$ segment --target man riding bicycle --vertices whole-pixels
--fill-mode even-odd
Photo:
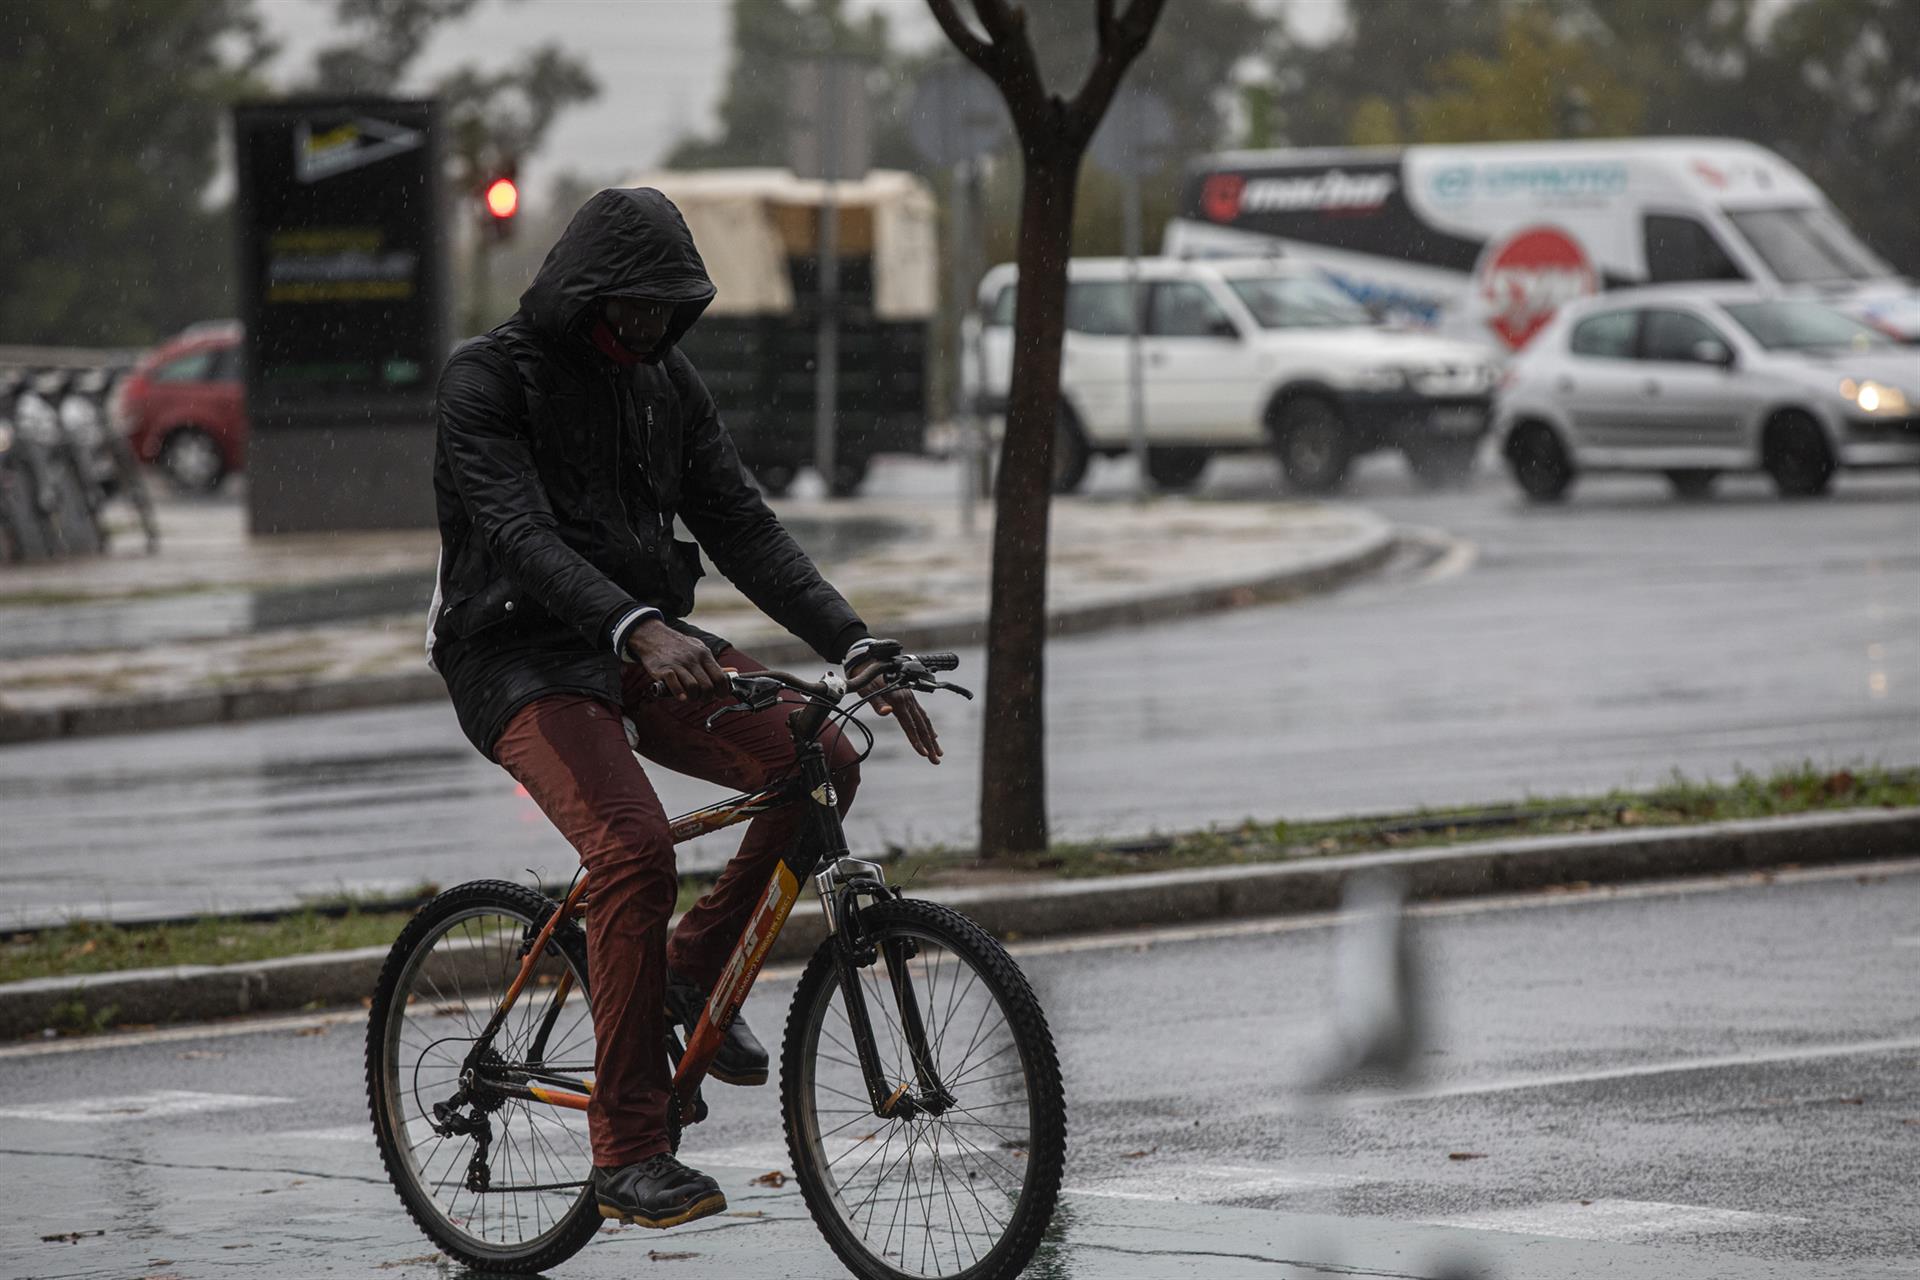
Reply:
[[[795,763],[785,704],[704,724],[719,698],[730,695],[727,670],[760,671],[762,664],[688,622],[702,551],[754,604],[859,683],[870,635],[859,617],[788,535],[746,476],[706,386],[677,345],[716,294],[680,212],[656,189],[601,190],[577,212],[507,321],[454,352],[438,384],[434,485],[443,548],[426,644],[469,740],[512,775],[576,849],[592,880],[586,923],[597,1063],[589,1116],[596,1196],[605,1215],[668,1228],[726,1208],[717,1184],[669,1153],[667,1017],[691,1029],[783,851],[801,834],[804,812],[787,805],[756,817],[719,880],[666,936],[678,887],[668,818],[635,756],[741,791],[760,787]],[[763,1084],[769,1056],[737,1017],[711,1070],[723,1082]],[[937,764],[941,755],[934,729],[909,692],[874,704],[898,720],[915,752]],[[843,813],[859,784],[853,748],[832,731],[826,744]],[[699,545],[673,537],[677,517]]]

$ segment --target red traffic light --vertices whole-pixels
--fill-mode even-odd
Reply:
[[[517,211],[519,196],[516,184],[511,178],[502,176],[492,181],[485,190],[484,198],[488,212],[495,218],[503,221],[512,218]]]

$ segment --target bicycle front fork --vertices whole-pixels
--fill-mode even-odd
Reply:
[[[937,1063],[931,1051],[909,964],[918,947],[908,938],[873,939],[863,930],[859,900],[887,901],[900,895],[885,883],[884,870],[876,863],[842,856],[815,874],[815,882],[837,958],[837,973],[855,1049],[875,1114],[884,1119],[909,1119],[920,1113],[940,1115],[955,1102],[938,1075]],[[896,1081],[889,1076],[878,1054],[862,973],[883,958],[898,1021],[897,1030],[911,1060],[914,1080]],[[891,1025],[894,1019],[883,1010],[882,1017]]]

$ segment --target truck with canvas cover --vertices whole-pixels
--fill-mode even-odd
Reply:
[[[815,374],[819,317],[818,229],[825,184],[778,169],[643,172],[625,185],[657,187],[679,206],[717,288],[715,300],[681,344],[710,388],[744,462],[767,492],[782,494],[814,456]],[[838,381],[834,473],[828,487],[837,497],[856,493],[875,454],[923,452],[929,389],[930,326],[936,303],[935,204],[926,184],[906,172],[874,170],[859,180],[833,183],[838,241]]]

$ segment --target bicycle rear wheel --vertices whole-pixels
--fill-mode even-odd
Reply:
[[[386,959],[371,1007],[366,1062],[369,1108],[383,1163],[410,1216],[439,1248],[476,1270],[529,1273],[555,1266],[585,1246],[602,1224],[589,1182],[592,1164],[584,1114],[500,1094],[461,1077],[478,1040],[520,967],[524,952],[555,905],[550,899],[511,882],[478,880],[437,895],[409,922]],[[478,1058],[489,1071],[514,1077],[528,1068],[585,1079],[593,1073],[594,1037],[588,1001],[585,939],[569,921],[559,926],[507,1019]]]
[[[996,941],[959,913],[924,901],[894,900],[861,910],[861,928],[877,946],[877,959],[857,972],[886,1080],[907,1089],[918,1078],[904,1033],[902,986],[912,992],[935,1073],[952,1099],[904,1119],[876,1115],[858,1061],[833,939],[816,951],[797,988],[788,1022],[782,1060],[783,1113],[791,1158],[809,1210],[836,1254],[856,1275],[873,1280],[938,1277],[989,1280],[1015,1276],[1032,1260],[1057,1203],[1065,1146],[1064,1100],[1056,1055],[1042,1010],[1016,964]]]

